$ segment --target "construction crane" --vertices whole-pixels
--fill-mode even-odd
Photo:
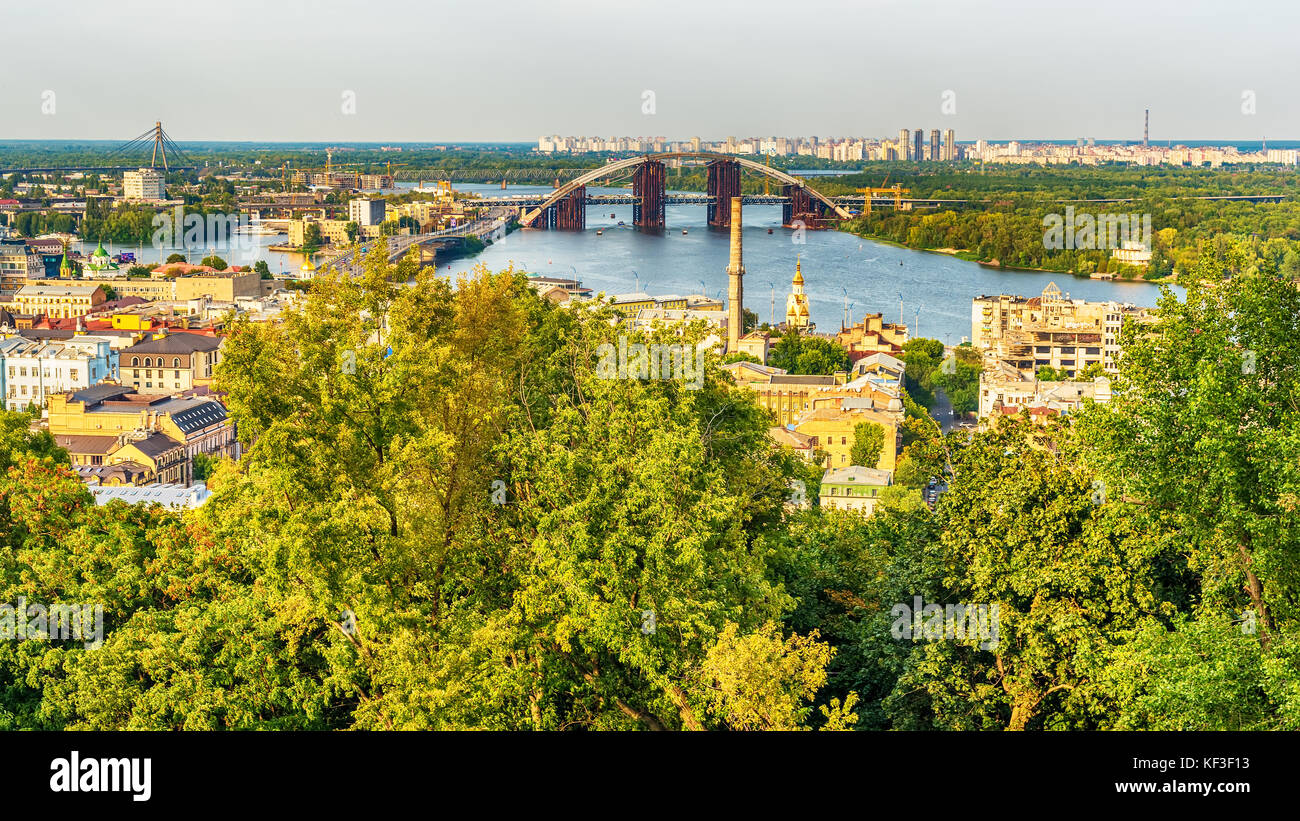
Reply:
[[[857,189],[857,192],[864,195],[864,206],[863,213],[868,214],[872,213],[873,199],[874,195],[893,196],[895,210],[901,209],[903,195],[911,196],[911,188],[902,188],[900,183],[896,183],[891,187],[886,187],[890,176],[892,175],[892,170],[886,177],[881,186]]]

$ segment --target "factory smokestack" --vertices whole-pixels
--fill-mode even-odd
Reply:
[[[743,332],[743,279],[744,271],[742,249],[742,197],[732,197],[731,202],[730,237],[730,254],[727,272],[729,281],[728,328],[727,353],[733,353],[739,350],[739,342]]]
[[[1145,109],[1144,131],[1143,146],[1148,147],[1149,131],[1149,109]]]

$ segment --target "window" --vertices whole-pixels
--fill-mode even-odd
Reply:
[[[147,368],[151,367],[151,359],[150,357],[146,357],[144,361],[144,366]]]
[[[139,366],[140,362],[139,357],[132,357],[132,365],[135,366]]]
[[[180,366],[180,361],[179,357],[174,357],[173,360],[173,367],[175,368],[179,368]]]
[[[842,435],[841,440],[841,445],[846,445],[847,443],[847,437]]]
[[[180,370],[176,370],[174,374],[174,378],[176,379],[180,379],[181,378],[181,374]]]
[[[69,377],[72,381],[76,381],[78,378],[78,369],[72,368],[69,372]]]

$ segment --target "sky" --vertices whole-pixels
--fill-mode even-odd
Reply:
[[[221,0],[63,0],[59,3],[0,0],[5,71],[0,74],[0,139],[130,139],[160,120],[174,140],[439,142],[533,141],[544,134],[720,139],[730,136],[892,136],[901,128],[954,129],[958,139],[1141,139],[1143,110],[1151,109],[1151,139],[1300,140],[1299,64],[1300,4],[1294,1],[1106,0],[1068,3],[1049,0],[666,0],[615,3],[602,0]]]

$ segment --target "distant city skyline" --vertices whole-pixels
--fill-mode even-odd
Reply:
[[[1238,3],[1231,14],[1204,0],[1139,3],[1103,0],[1059,14],[1031,0],[993,0],[977,4],[931,0],[810,0],[795,7],[770,0],[593,4],[584,0],[533,3],[457,4],[436,8],[409,0],[291,0],[269,4],[235,0],[219,6],[143,0],[127,6],[72,0],[56,7],[28,4],[3,10],[9,60],[0,84],[0,139],[127,140],[160,119],[177,141],[462,143],[467,142],[533,142],[542,134],[635,134],[718,139],[731,134],[888,135],[900,128],[953,129],[965,140],[1142,140],[1144,110],[1151,109],[1151,144],[1175,140],[1234,142],[1300,138],[1300,108],[1291,103],[1300,69],[1292,54],[1300,7],[1280,0]]]

